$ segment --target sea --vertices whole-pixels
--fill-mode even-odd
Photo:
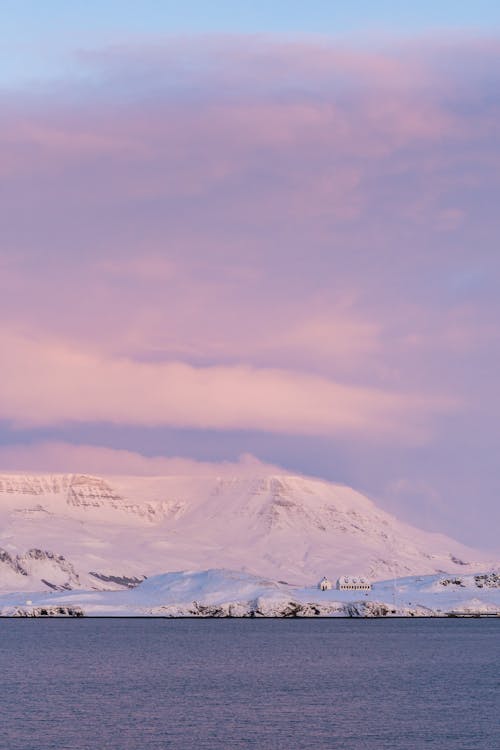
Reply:
[[[335,750],[496,750],[500,749],[500,619],[79,619],[0,619],[0,747],[4,750],[150,750],[204,748],[278,750],[325,748]]]

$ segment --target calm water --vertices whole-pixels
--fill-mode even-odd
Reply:
[[[476,620],[171,620],[88,620],[0,620],[1,717],[0,747],[10,750],[155,750],[161,748],[251,748],[368,750],[498,750],[500,746],[499,708],[500,666],[500,621]]]

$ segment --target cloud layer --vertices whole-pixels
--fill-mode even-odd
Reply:
[[[8,354],[2,366],[2,390],[0,396],[0,414],[15,425],[29,427],[75,421],[222,429],[242,429],[310,435],[363,433],[379,437],[394,433],[400,436],[414,436],[422,427],[422,411],[451,408],[446,401],[430,403],[421,398],[385,393],[379,389],[340,384],[319,376],[275,369],[255,368],[240,365],[200,367],[178,362],[162,363],[136,362],[122,358],[107,358],[86,353],[63,345],[0,334],[0,347]]]
[[[178,475],[198,475],[243,476],[266,475],[280,473],[284,469],[261,461],[249,454],[242,455],[238,461],[206,462],[182,458],[159,456],[147,457],[132,451],[88,445],[75,445],[58,442],[47,442],[28,446],[16,445],[0,448],[0,470],[19,472],[84,473],[103,475],[155,476]]]
[[[0,187],[2,191],[0,250],[0,417],[3,442],[15,442],[18,432],[73,423],[204,429],[233,434],[246,431],[340,441],[357,466],[349,480],[395,496],[401,487],[434,485],[450,497],[449,508],[469,500],[463,488],[477,485],[487,508],[494,508],[495,487],[482,462],[493,441],[500,410],[496,372],[500,363],[498,323],[500,154],[499,40],[460,37],[358,45],[318,38],[209,37],[156,39],[78,54],[79,75],[38,90],[0,93]],[[404,476],[389,469],[384,481],[373,459],[374,442],[383,443],[386,462],[406,444]],[[435,455],[435,471],[422,460],[423,444]],[[456,463],[467,476],[449,485]]]

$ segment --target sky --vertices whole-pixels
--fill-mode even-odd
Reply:
[[[0,2],[2,38],[0,61],[0,465],[4,470],[111,471],[154,467],[171,458],[214,462],[259,461],[353,485],[408,522],[449,534],[476,547],[498,549],[499,507],[498,449],[499,275],[500,6],[487,2],[395,3],[333,2],[202,3],[136,2],[4,2]]]

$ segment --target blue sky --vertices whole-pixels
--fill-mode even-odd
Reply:
[[[237,32],[243,33],[355,35],[364,34],[419,34],[447,30],[458,32],[490,33],[500,27],[500,4],[495,0],[426,0],[416,3],[387,0],[354,0],[339,2],[332,0],[317,0],[307,3],[302,0],[195,0],[181,2],[170,0],[11,0],[0,0],[0,84],[11,87],[42,79],[65,75],[76,68],[75,53],[80,49],[99,47],[146,35],[190,33]]]

